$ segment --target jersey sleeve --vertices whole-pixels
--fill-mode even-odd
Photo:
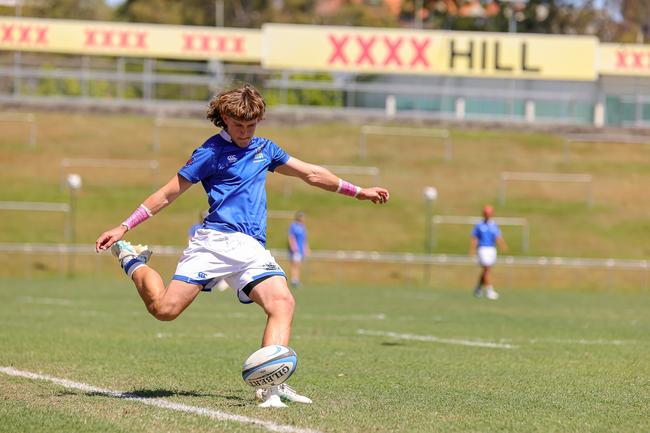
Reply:
[[[471,233],[472,237],[477,238],[479,237],[479,230],[478,225],[475,225],[473,228]]]
[[[272,172],[279,166],[284,164],[288,161],[290,157],[285,151],[272,141],[269,141],[267,148],[268,154],[271,162],[268,168],[268,170]]]
[[[196,183],[214,172],[214,156],[213,151],[210,147],[202,146],[195,150],[190,158],[186,163],[179,171],[178,173],[192,183]]]

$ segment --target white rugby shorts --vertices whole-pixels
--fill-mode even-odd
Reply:
[[[496,247],[482,246],[477,248],[478,263],[482,266],[492,266],[496,263],[497,255],[497,251]]]
[[[293,252],[289,251],[289,257],[291,262],[302,262],[303,260],[303,255],[299,252]]]
[[[202,285],[204,291],[209,291],[222,279],[235,290],[240,302],[245,303],[253,302],[242,290],[248,284],[261,278],[277,275],[286,277],[284,272],[275,260],[269,251],[251,236],[237,232],[226,233],[210,229],[200,228],[193,236],[178,263],[173,279],[195,284]]]

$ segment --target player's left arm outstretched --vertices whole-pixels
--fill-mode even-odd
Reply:
[[[136,225],[161,211],[162,209],[170,204],[179,196],[192,186],[191,182],[177,174],[170,179],[166,184],[148,197],[140,206],[136,212],[140,211],[142,216],[136,223]],[[126,221],[118,226],[104,232],[99,237],[96,241],[96,252],[108,249],[116,242],[123,238],[127,231],[136,226],[135,225],[129,226]]]
[[[369,200],[376,204],[382,204],[387,202],[389,198],[389,193],[387,189],[379,187],[362,188],[343,180],[327,169],[323,167],[305,162],[291,156],[286,163],[277,167],[275,171],[282,174],[299,178],[311,185],[329,191],[336,192],[356,198],[360,200]]]

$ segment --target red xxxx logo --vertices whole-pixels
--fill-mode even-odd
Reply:
[[[0,26],[1,35],[0,42],[7,43],[11,43],[31,45],[48,45],[47,34],[50,28],[37,26],[11,25],[4,24]]]
[[[240,36],[226,36],[202,34],[184,34],[183,37],[184,43],[183,50],[187,51],[210,52],[218,52],[223,53],[225,52],[243,54],[245,50],[244,48],[245,38]]]
[[[85,40],[84,45],[88,47],[120,48],[141,49],[146,49],[147,45],[146,41],[147,37],[147,32],[125,31],[104,30],[90,29],[85,29]]]
[[[339,63],[345,66],[350,65],[354,65],[358,66],[366,64],[370,66],[374,66],[379,65],[383,66],[394,65],[398,67],[414,68],[420,64],[424,69],[431,66],[425,56],[425,50],[431,41],[430,38],[402,37],[397,37],[391,38],[386,36],[379,38],[376,36],[369,36],[365,37],[361,35],[354,36],[345,34],[338,37],[333,34],[329,34],[328,39],[332,48],[332,53],[327,62],[330,65]],[[348,43],[356,45],[361,52],[355,59],[350,59],[346,50]],[[381,58],[377,58],[373,48],[378,45],[382,45],[387,50],[387,54]],[[403,57],[405,54],[402,49],[409,45],[413,48],[414,54],[408,58]]]
[[[640,51],[622,50],[616,51],[617,61],[616,68],[633,69],[650,69],[650,50]],[[631,61],[631,63],[627,62]]]

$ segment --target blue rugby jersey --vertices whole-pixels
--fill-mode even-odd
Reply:
[[[296,242],[298,250],[297,252],[302,256],[306,255],[305,254],[305,245],[307,238],[307,233],[305,225],[301,223],[294,221],[289,228],[289,235],[293,236]]]
[[[194,151],[191,157],[178,173],[192,183],[201,182],[208,196],[209,213],[204,222],[204,227],[224,232],[240,232],[251,236],[264,245],[266,241],[266,222],[267,218],[265,180],[267,171],[273,172],[277,167],[286,163],[290,156],[271,140],[254,136],[247,147],[242,149],[235,144],[224,129],[218,134],[212,136],[201,146]]]
[[[203,223],[199,223],[192,225],[188,231],[188,237],[193,237],[197,230],[203,227]]]
[[[499,227],[492,220],[488,220],[488,223],[483,220],[481,222],[477,223],[474,227],[472,231],[472,236],[478,239],[478,247],[488,246],[493,248],[496,244],[496,240],[501,234]]]

